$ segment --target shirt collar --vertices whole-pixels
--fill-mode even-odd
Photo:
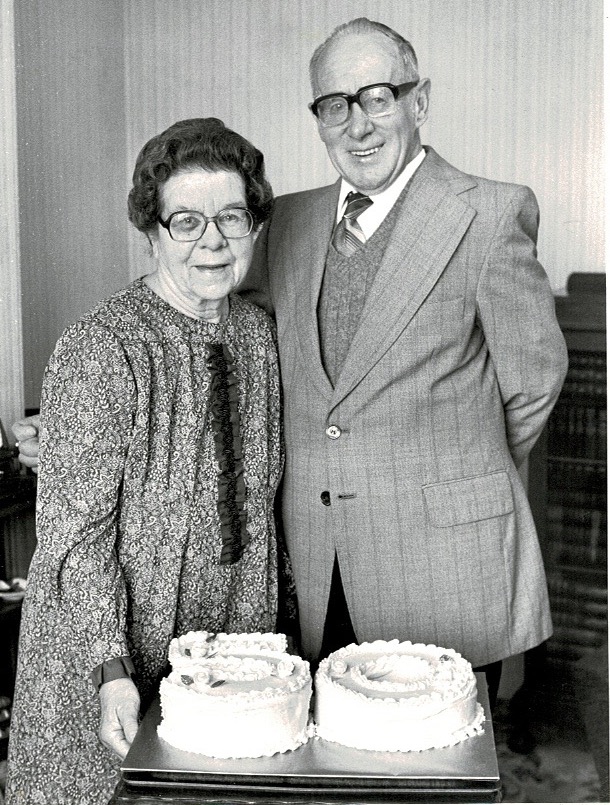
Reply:
[[[367,240],[384,220],[404,188],[426,156],[426,151],[422,148],[418,154],[407,165],[391,185],[383,191],[371,196],[373,204],[358,216],[358,222]],[[336,219],[337,223],[342,217],[348,193],[356,189],[342,178],[337,209]]]

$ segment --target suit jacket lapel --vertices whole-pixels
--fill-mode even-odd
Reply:
[[[436,282],[453,254],[475,214],[474,210],[457,194],[475,184],[472,179],[452,168],[431,151],[414,177],[404,207],[393,232],[363,311],[361,321],[333,394],[334,406],[347,395],[389,348],[409,322]]]
[[[321,357],[317,315],[317,309],[329,243],[334,225],[340,185],[339,180],[334,185],[322,188],[320,192],[308,198],[308,203],[302,207],[299,219],[302,225],[292,233],[292,252],[297,267],[296,288],[296,330],[300,346],[310,371],[312,380],[323,395],[329,399],[332,394],[332,386],[324,370]],[[310,236],[313,231],[315,237]]]

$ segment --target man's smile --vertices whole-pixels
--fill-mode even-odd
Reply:
[[[350,150],[349,153],[353,156],[361,158],[368,157],[378,153],[383,146],[376,146],[376,147],[363,150]]]

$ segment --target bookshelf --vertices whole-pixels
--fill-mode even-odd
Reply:
[[[601,801],[608,801],[608,715],[607,570],[606,345],[605,274],[572,274],[568,280],[566,297],[556,297],[557,316],[568,347],[569,367],[562,391],[547,424],[530,455],[528,469],[528,494],[539,537],[546,571],[554,630],[548,641],[524,653],[523,683],[510,700],[511,731],[507,744],[516,752],[530,752],[535,747],[540,723],[550,706],[558,701],[575,734],[585,734],[600,778]]]
[[[529,490],[545,563],[555,633],[546,643],[547,658],[560,662],[577,662],[597,653],[607,644],[607,454],[605,276],[601,274],[572,274],[568,281],[567,296],[556,298],[557,316],[568,346],[569,368],[560,396],[530,460]]]

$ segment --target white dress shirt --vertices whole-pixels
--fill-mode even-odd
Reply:
[[[358,222],[367,240],[371,237],[390,211],[400,194],[426,156],[426,151],[422,148],[419,154],[410,161],[392,184],[385,190],[370,197],[374,203],[358,216]],[[342,218],[348,192],[356,191],[354,187],[342,178],[336,218],[337,222]]]

